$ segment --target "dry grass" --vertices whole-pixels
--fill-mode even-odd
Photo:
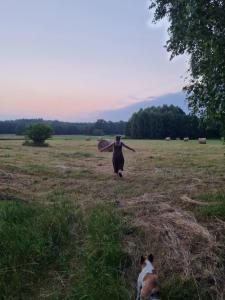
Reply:
[[[164,195],[154,194],[146,194],[141,197],[139,197],[124,201],[119,205],[132,215],[135,226],[142,229],[143,233],[143,238],[139,240],[139,245],[128,239],[125,243],[125,247],[130,249],[130,253],[140,253],[140,249],[144,253],[152,252],[156,254],[156,265],[160,275],[161,281],[165,282],[173,276],[179,274],[185,280],[190,279],[194,279],[200,290],[211,289],[211,294],[215,295],[215,299],[223,299],[224,295],[224,281],[223,277],[224,271],[224,265],[220,264],[224,252],[220,250],[224,247],[221,241],[217,240],[213,231],[211,231],[205,226],[197,221],[194,214],[175,205],[174,202],[169,203]]]
[[[112,169],[110,153],[99,153],[96,140],[72,139],[55,139],[50,142],[50,147],[44,148],[23,147],[21,141],[11,140],[0,140],[0,199],[20,199],[24,201],[41,201],[49,204],[54,197],[54,193],[62,193],[77,201],[80,207],[87,207],[95,203],[114,203],[129,216],[131,225],[138,229],[139,234],[130,234],[123,243],[133,259],[133,270],[128,276],[131,286],[134,286],[138,270],[138,259],[140,254],[151,252],[155,253],[157,269],[163,282],[175,273],[185,278],[194,278],[199,286],[210,288],[216,299],[223,299],[225,282],[221,273],[224,267],[222,260],[224,248],[223,234],[225,229],[224,222],[219,219],[196,219],[195,212],[196,203],[180,200],[185,195],[194,201],[198,201],[199,194],[208,193],[225,192],[225,169],[224,146],[218,141],[208,141],[207,145],[201,145],[196,141],[190,141],[186,144],[182,141],[155,141],[127,140],[126,143],[136,149],[136,153],[132,153],[125,150],[125,167],[124,178],[120,179],[114,176]]]

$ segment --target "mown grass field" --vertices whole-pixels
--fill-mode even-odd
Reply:
[[[225,148],[220,141],[210,141],[205,145],[200,145],[195,141],[159,141],[125,140],[127,144],[136,149],[136,154],[125,150],[125,167],[124,178],[118,178],[112,173],[111,153],[100,153],[97,149],[96,137],[87,142],[84,137],[65,137],[55,137],[48,142],[50,146],[41,148],[22,146],[22,140],[0,139],[0,210],[1,214],[0,227],[0,248],[1,254],[0,263],[1,299],[85,299],[89,300],[106,299],[110,300],[125,299],[134,299],[137,275],[139,271],[139,257],[143,254],[153,253],[162,288],[161,299],[225,299],[224,259],[225,255]]]

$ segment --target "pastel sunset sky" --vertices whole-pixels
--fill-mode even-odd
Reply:
[[[144,0],[0,0],[0,120],[9,119],[39,117],[47,119],[54,119],[74,121],[83,121],[90,120],[95,112],[112,110],[135,103],[149,97],[180,91],[184,83],[185,72],[187,68],[185,58],[181,57],[171,62],[168,54],[163,46],[166,40],[166,23],[159,25],[151,25],[151,15],[148,9],[148,1]]]

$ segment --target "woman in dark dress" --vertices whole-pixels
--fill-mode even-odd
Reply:
[[[114,171],[118,176],[122,177],[122,173],[124,165],[124,158],[122,150],[123,146],[124,147],[134,152],[136,151],[134,149],[129,147],[122,142],[121,141],[121,136],[116,136],[116,138],[114,142],[108,145],[100,150],[102,152],[113,146],[113,159],[112,159]]]

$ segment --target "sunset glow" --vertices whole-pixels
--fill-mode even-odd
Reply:
[[[55,119],[75,121],[89,120],[94,113],[106,110],[111,110],[140,101],[148,97],[161,95],[172,92],[180,91],[184,83],[186,65],[184,57],[171,62],[164,47],[166,31],[165,25],[155,28],[148,25],[150,16],[147,6],[147,1],[121,0],[112,1],[96,0],[87,2],[82,0],[71,1],[47,0],[34,1],[30,0],[12,0],[6,1],[0,0],[0,40],[1,44],[0,53],[0,102],[1,106],[0,119],[6,119],[40,117],[47,119]]]

